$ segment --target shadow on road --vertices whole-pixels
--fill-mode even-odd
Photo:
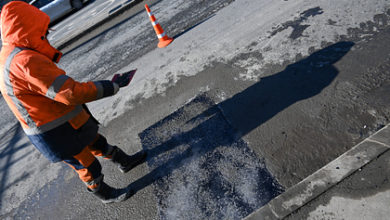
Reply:
[[[216,149],[225,146],[230,149],[236,149],[241,152],[238,156],[246,155],[257,158],[253,152],[245,149],[247,145],[241,138],[296,102],[310,98],[318,94],[334,80],[339,72],[333,65],[349,52],[354,43],[350,42],[339,42],[316,52],[304,59],[288,66],[281,72],[262,78],[258,82],[230,98],[216,105],[206,95],[202,95],[191,102],[207,103],[205,110],[199,105],[200,112],[190,116],[187,121],[185,111],[193,112],[197,107],[196,103],[192,106],[184,106],[181,110],[176,112],[147,129],[139,135],[144,148],[148,150],[148,162],[151,172],[127,186],[136,192],[152,184],[165,181],[164,178],[181,169],[186,164],[193,163],[194,154],[198,159],[202,156],[208,158],[205,160],[219,160],[225,156]],[[267,171],[259,171],[257,177],[261,177],[259,187],[265,187],[259,196],[263,197],[261,206],[280,193],[280,189]],[[230,159],[238,168],[247,166],[244,161],[249,158],[235,158],[234,153]],[[214,165],[207,168],[201,167],[212,175],[216,176]],[[248,203],[239,206],[253,209],[249,201],[238,200],[234,202]],[[229,194],[229,189],[218,189],[217,194]],[[213,179],[212,184],[203,187],[213,187],[213,183],[224,181],[220,179]],[[238,192],[231,192],[232,196],[237,198]],[[231,124],[223,123],[227,119]],[[166,128],[162,125],[171,123]],[[183,175],[194,175],[192,172]],[[202,166],[209,166],[205,162]],[[220,186],[227,186],[221,182]],[[185,123],[178,122],[183,119]],[[245,213],[251,210],[246,209]],[[229,187],[235,188],[235,185]]]
[[[247,134],[254,129],[270,119],[283,110],[296,102],[310,98],[318,94],[334,80],[339,72],[333,65],[343,57],[351,48],[355,44],[352,42],[339,42],[314,53],[302,60],[293,64],[287,66],[285,70],[273,75],[261,78],[259,82],[223,102],[219,105],[238,129],[242,136]]]
[[[15,158],[15,155],[30,144],[24,142],[18,143],[24,134],[18,122],[9,131],[9,132],[0,137],[0,142],[2,145],[0,149],[0,208],[3,203],[3,193],[10,187],[27,178],[29,175],[28,173],[16,174],[11,174],[20,176],[15,179],[13,182],[9,183],[8,179],[10,174],[10,168],[21,159],[30,154],[32,152],[28,152]]]

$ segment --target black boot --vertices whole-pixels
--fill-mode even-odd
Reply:
[[[94,195],[100,199],[103,203],[108,204],[106,203],[120,202],[124,201],[131,197],[134,193],[134,191],[133,190],[125,189],[116,189],[109,186],[105,183],[102,181],[99,185],[98,189],[94,190],[87,188],[89,192],[93,193]]]
[[[131,156],[125,153],[119,148],[114,146],[115,148],[113,153],[112,154],[112,158],[111,160],[118,165],[119,170],[123,173],[125,173],[129,171],[133,168],[144,162],[145,162],[147,154],[146,151],[141,151]]]

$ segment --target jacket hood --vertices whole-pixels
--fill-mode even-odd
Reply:
[[[50,17],[39,9],[22,1],[12,1],[4,6],[1,11],[1,36],[3,45],[11,45],[31,49],[43,54],[57,63],[62,55],[62,53],[50,45],[50,44],[46,38],[46,35],[50,21]]]

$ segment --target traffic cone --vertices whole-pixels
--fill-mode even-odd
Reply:
[[[158,47],[161,48],[165,47],[170,44],[173,40],[173,38],[168,37],[160,25],[156,20],[149,7],[146,3],[145,6],[145,7],[148,14],[151,22],[153,26],[157,36],[159,40]]]

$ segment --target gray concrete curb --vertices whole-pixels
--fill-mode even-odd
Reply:
[[[262,207],[245,218],[245,220],[266,219],[266,220],[277,219],[282,219],[320,195],[371,161],[387,151],[390,150],[390,124],[389,124],[358,144],[331,162],[303,180],[272,200],[266,205]]]
[[[136,5],[140,4],[144,0],[135,0],[129,3],[125,3],[113,13],[110,14],[103,19],[94,23],[87,24],[82,31],[78,32],[74,32],[76,33],[63,38],[61,40],[56,42],[56,45],[55,45],[57,49],[61,50],[71,44],[78,40],[81,37],[87,34],[106,23],[111,21],[112,19],[125,12]]]

